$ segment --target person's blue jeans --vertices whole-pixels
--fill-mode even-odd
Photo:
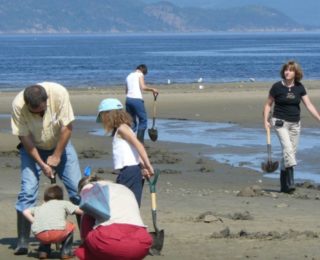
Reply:
[[[116,183],[124,185],[130,189],[134,194],[138,203],[138,204],[140,208],[141,203],[142,191],[143,189],[144,179],[142,178],[140,165],[135,165],[131,166],[128,166],[121,169],[119,174],[116,180]]]
[[[41,172],[42,172],[39,166],[23,147],[20,148],[21,170],[21,189],[17,199],[16,206],[16,210],[21,212],[26,209],[35,206],[36,204],[39,191],[39,183]],[[57,174],[64,184],[67,190],[70,199],[73,203],[78,204],[79,202],[78,188],[78,184],[81,178],[81,172],[77,155],[73,146],[70,141],[66,146],[65,150],[62,155],[60,164],[55,168]],[[49,156],[52,155],[54,150],[45,150],[37,149],[43,161],[46,161]]]
[[[138,130],[143,130],[147,129],[147,114],[145,109],[144,102],[142,99],[130,98],[127,97],[126,100],[126,111],[131,115],[133,122],[132,128],[135,133]],[[137,122],[137,117],[138,119],[138,125]]]

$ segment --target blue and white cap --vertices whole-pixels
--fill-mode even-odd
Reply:
[[[118,110],[123,109],[123,106],[119,100],[114,98],[109,98],[102,100],[98,108],[98,116],[97,114],[96,122],[99,123],[101,122],[100,113],[103,112],[114,110]]]

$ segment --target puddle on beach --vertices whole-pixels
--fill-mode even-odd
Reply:
[[[212,146],[214,150],[213,154],[200,153],[219,162],[229,164],[234,166],[251,168],[261,172],[260,165],[267,160],[267,154],[265,130],[262,128],[244,128],[236,124],[226,123],[215,123],[184,120],[171,120],[157,119],[156,125],[158,132],[158,140],[172,142],[202,144]],[[295,177],[299,180],[310,180],[320,184],[319,152],[320,145],[317,141],[320,134],[320,130],[315,128],[303,128],[299,143],[298,154],[298,165],[295,170]],[[275,160],[281,157],[281,149],[277,138],[274,132],[272,132],[271,140],[272,146],[272,158]],[[104,135],[104,130],[100,128],[98,124],[94,124],[94,128],[90,130],[90,134],[99,135]],[[76,120],[81,120],[91,122],[95,122],[95,116],[78,116]],[[279,178],[279,170],[276,173],[264,175],[267,177],[274,178]],[[0,118],[7,118],[11,115],[0,115]],[[9,129],[3,129],[0,131],[9,131]],[[145,137],[148,138],[147,132]]]
[[[189,143],[209,145],[215,148],[213,154],[202,154],[217,161],[239,167],[247,167],[261,172],[260,165],[267,160],[266,134],[264,128],[244,128],[236,124],[226,123],[217,123],[203,122],[184,120],[171,120],[157,119],[156,126],[159,134],[158,141],[165,141],[183,143]],[[295,176],[297,180],[310,180],[320,184],[320,170],[318,166],[318,151],[320,148],[320,143],[315,142],[320,134],[320,130],[311,128],[303,128],[298,151],[298,166],[296,167]],[[271,136],[272,150],[272,158],[276,159],[281,157],[281,149],[277,137],[273,131]],[[104,135],[103,129],[96,129],[91,133],[97,135]],[[274,178],[279,178],[279,170],[276,173],[264,175],[267,177]],[[94,117],[78,117],[79,120],[94,120]],[[145,137],[148,138],[148,133]]]

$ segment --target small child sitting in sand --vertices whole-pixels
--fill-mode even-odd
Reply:
[[[29,208],[23,211],[24,216],[32,223],[32,231],[40,243],[38,251],[39,255],[39,259],[44,259],[48,258],[51,252],[51,243],[62,243],[61,250],[61,259],[73,258],[72,246],[73,240],[73,232],[75,228],[74,224],[66,219],[67,215],[77,214],[81,215],[82,211],[79,207],[66,200],[63,200],[63,189],[58,185],[52,185],[46,189],[44,193],[44,203],[40,206]]]

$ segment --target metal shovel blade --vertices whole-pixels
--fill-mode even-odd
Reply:
[[[149,232],[152,237],[153,241],[151,248],[149,250],[149,254],[152,255],[161,255],[161,251],[163,247],[164,241],[164,230],[158,230],[154,232]]]
[[[154,142],[158,139],[158,133],[157,129],[153,128],[149,129],[148,128],[148,133],[151,140]]]
[[[277,170],[279,166],[279,162],[278,161],[272,162],[273,161],[269,161],[261,163],[261,169],[264,171],[262,172],[271,173]]]

